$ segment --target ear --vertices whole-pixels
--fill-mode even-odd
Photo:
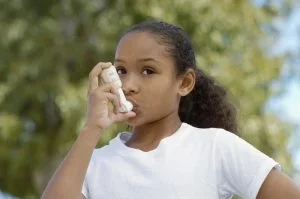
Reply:
[[[190,68],[185,73],[185,74],[180,77],[179,86],[179,88],[178,92],[180,96],[185,96],[189,94],[193,89],[196,81],[196,74],[195,70],[194,70]]]

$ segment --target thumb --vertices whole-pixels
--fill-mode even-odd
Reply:
[[[116,115],[116,121],[119,122],[125,121],[130,118],[132,118],[136,116],[136,113],[131,111],[130,112],[122,113],[118,113],[120,114]]]

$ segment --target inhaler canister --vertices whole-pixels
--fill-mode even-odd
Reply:
[[[116,87],[118,91],[120,103],[121,103],[120,112],[128,112],[132,110],[133,108],[133,106],[131,102],[126,100],[125,96],[121,87],[122,87],[122,83],[117,72],[115,67],[113,65],[108,68],[104,69],[101,74],[101,76],[104,82],[107,83],[113,83]]]

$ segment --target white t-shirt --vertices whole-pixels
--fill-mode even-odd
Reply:
[[[255,199],[260,188],[265,178],[273,167],[280,169],[279,164],[237,136],[225,130],[216,128],[204,129],[196,128],[186,123],[182,123],[181,127],[172,135],[163,139],[157,148],[151,151],[147,152],[128,147],[124,144],[131,136],[131,132],[123,132],[111,140],[108,145],[94,151],[86,175],[82,190],[82,192],[87,199],[197,199],[201,198],[210,199],[226,199],[236,195],[249,199]]]

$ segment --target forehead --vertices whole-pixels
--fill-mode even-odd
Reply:
[[[157,36],[151,33],[145,32],[131,32],[122,37],[122,38],[117,46],[115,58],[130,59],[136,59],[144,57],[151,57],[157,59],[170,59],[166,51],[166,47],[158,42]]]

